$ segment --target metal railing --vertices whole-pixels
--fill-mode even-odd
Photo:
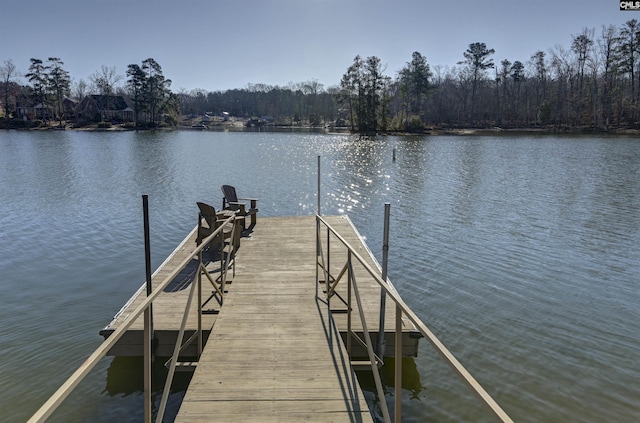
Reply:
[[[402,317],[409,319],[445,361],[462,379],[500,422],[513,422],[507,414],[411,309],[407,306],[399,295],[386,280],[381,277],[380,270],[372,268],[358,252],[322,217],[316,214],[316,242],[317,252],[316,275],[316,296],[319,295],[319,286],[323,282],[330,314],[330,300],[336,291],[339,282],[346,279],[347,285],[347,351],[351,354],[351,340],[354,339],[362,345],[366,347],[385,423],[391,422],[378,369],[382,359],[375,354],[367,328],[354,271],[354,263],[358,263],[364,271],[364,277],[370,277],[380,286],[386,297],[395,303],[395,349],[394,353],[395,363],[395,376],[394,383],[396,388],[394,422],[401,423],[402,405],[402,396],[399,392],[402,385]],[[341,253],[346,255],[344,266],[333,266],[340,271],[334,276],[331,272],[332,253],[331,238],[336,240]],[[351,315],[353,311],[352,296],[354,296],[362,325],[364,340],[360,339],[352,329],[352,319]],[[323,247],[323,226],[326,231],[326,251]],[[322,273],[324,281],[319,280]]]
[[[234,213],[222,222],[218,228],[208,236],[169,274],[148,294],[146,298],[83,363],[41,407],[28,421],[28,423],[44,422],[62,403],[68,396],[128,330],[141,314],[145,314],[144,324],[145,330],[145,344],[149,343],[147,337],[151,336],[151,323],[148,314],[153,302],[192,260],[197,257],[199,262],[197,278],[192,282],[179,333],[174,349],[173,357],[168,361],[169,371],[156,417],[156,422],[161,422],[163,417],[170,389],[180,352],[187,346],[197,340],[198,344],[198,359],[202,351],[202,274],[206,275],[213,286],[220,305],[222,305],[227,274],[229,267],[237,246],[235,242],[236,218]],[[221,273],[219,282],[213,279],[206,268],[202,259],[202,252],[212,241],[221,239]],[[195,292],[198,292],[198,329],[186,342],[182,342],[188,317]],[[230,249],[224,252],[224,231],[228,224],[232,226]],[[145,422],[151,422],[151,414],[150,393],[145,392]],[[150,367],[151,357],[147,352],[145,346],[145,365]],[[152,389],[150,384],[145,380],[145,391]],[[145,374],[145,378],[151,376]],[[198,230],[197,226],[194,231]]]

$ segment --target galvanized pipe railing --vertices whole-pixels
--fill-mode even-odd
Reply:
[[[203,239],[201,244],[196,247],[191,254],[184,259],[176,268],[167,275],[145,299],[128,317],[126,321],[115,330],[85,361],[36,412],[27,422],[34,423],[45,422],[79,384],[126,332],[141,314],[150,307],[153,302],[173,280],[195,257],[200,256],[202,250],[218,236],[223,237],[223,229],[230,223],[235,229],[235,214],[224,220],[220,226],[210,235]],[[199,285],[199,277],[193,284]],[[190,301],[188,301],[186,307],[190,307]],[[178,339],[179,344],[182,339]]]
[[[317,266],[324,271],[328,297],[337,283],[333,284],[333,288],[329,289],[328,281],[332,277],[330,269],[327,263],[330,258],[326,258],[320,241],[322,225],[327,229],[327,257],[329,253],[329,233],[345,247],[347,255],[346,261],[351,273],[353,269],[353,261],[358,262],[362,267],[383,290],[387,298],[394,302],[396,314],[395,321],[395,386],[396,390],[395,401],[395,423],[401,423],[401,397],[400,391],[402,383],[402,317],[409,319],[445,361],[479,398],[499,421],[507,423],[513,422],[509,416],[434,334],[406,304],[399,295],[380,274],[380,270],[372,268],[365,260],[322,216],[316,215],[317,238],[318,254]],[[380,403],[386,405],[384,395],[379,395]],[[348,304],[348,313],[351,313],[351,304]],[[317,270],[316,284],[319,283]],[[357,292],[357,286],[353,286],[354,291]],[[351,283],[348,291],[351,292]]]
[[[332,278],[329,264],[331,231],[327,225],[327,242],[326,246],[327,250],[326,259],[320,234],[320,221],[327,223],[320,218],[317,222],[317,266],[323,270],[325,282],[326,301],[329,319],[332,317],[330,300],[334,293],[337,285],[346,273],[348,287],[346,304],[347,308],[347,330],[346,345],[348,356],[351,357],[352,353],[352,339],[359,341],[360,345],[366,349],[376,388],[377,395],[381,399],[380,403],[381,409],[385,423],[390,423],[390,418],[388,408],[385,400],[383,387],[378,369],[378,366],[383,364],[382,359],[376,354],[369,334],[355,275],[352,265],[352,250],[347,249],[347,261],[337,277]],[[352,331],[352,293],[355,295],[360,320],[363,330],[364,341]],[[316,291],[319,283],[319,279],[316,279]]]

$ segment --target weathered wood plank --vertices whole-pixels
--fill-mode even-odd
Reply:
[[[278,230],[262,219],[256,228],[254,236],[242,244],[240,251],[244,260],[238,260],[237,274],[201,358],[177,417],[176,422],[207,421],[334,421],[338,422],[373,421],[337,331],[329,324],[328,311],[322,303],[315,300],[315,268],[305,263],[315,261],[315,226],[312,218],[293,219],[297,224],[306,223],[295,230],[297,239],[294,243],[282,227]]]

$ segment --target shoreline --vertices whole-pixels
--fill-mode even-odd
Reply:
[[[63,127],[57,125],[45,127],[4,127],[0,129],[8,130],[37,131],[64,130],[98,132],[152,131],[170,131],[174,130],[205,131],[274,132],[317,132],[338,133],[367,136],[383,135],[388,136],[394,135],[399,136],[443,136],[452,135],[456,136],[511,135],[624,135],[640,135],[640,129],[626,128],[595,129],[591,127],[570,127],[564,126],[504,128],[500,127],[484,128],[476,128],[434,127],[415,132],[399,131],[378,131],[374,133],[360,133],[356,131],[352,131],[347,127],[296,125],[272,125],[248,126],[245,119],[236,119],[232,121],[199,127],[180,125],[169,127],[145,128],[136,128],[129,125],[118,124],[107,127],[101,127],[97,124],[74,127],[73,124],[68,124]]]

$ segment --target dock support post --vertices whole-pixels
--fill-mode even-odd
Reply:
[[[394,380],[395,390],[394,397],[395,395],[395,406],[394,423],[401,423],[402,417],[402,361],[403,355],[402,348],[403,350],[402,339],[402,309],[399,304],[396,304],[395,338],[395,376]]]
[[[321,249],[320,236],[321,236],[320,229],[320,222],[316,217],[316,299],[318,298],[319,290],[319,270],[318,266],[319,260],[321,254],[320,247]],[[320,156],[317,156],[317,215],[320,216]]]
[[[384,227],[383,246],[382,269],[382,277],[383,281],[387,282],[387,266],[388,260],[389,238],[390,203],[386,202],[384,206]],[[379,331],[378,335],[377,350],[378,355],[382,360],[384,357],[386,343],[384,337],[385,307],[386,309],[386,292],[381,287],[380,312]]]
[[[144,419],[145,423],[151,423],[152,419],[152,397],[151,399],[152,384],[151,380],[152,374],[152,347],[153,333],[152,310],[152,302],[144,311]],[[142,195],[143,203],[144,227],[145,257],[146,277],[146,290],[147,296],[151,295],[152,289],[152,275],[151,270],[150,247],[149,215],[148,202],[148,195]]]
[[[320,160],[320,156],[317,156],[317,214],[321,216],[321,208],[320,189]]]

